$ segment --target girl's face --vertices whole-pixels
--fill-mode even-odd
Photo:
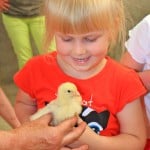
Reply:
[[[58,63],[63,70],[65,72],[70,75],[77,77],[82,73],[85,74],[85,78],[88,76],[91,76],[100,71],[102,68],[103,63],[108,50],[109,44],[110,43],[108,31],[99,31],[97,32],[92,32],[85,34],[65,34],[58,32],[55,35],[56,40],[56,44],[58,55],[57,59]]]

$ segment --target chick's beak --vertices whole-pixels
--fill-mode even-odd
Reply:
[[[80,94],[77,90],[75,93],[74,91],[74,96],[80,96]]]

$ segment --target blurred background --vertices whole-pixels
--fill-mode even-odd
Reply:
[[[14,104],[15,96],[17,91],[17,87],[14,85],[13,80],[13,76],[18,69],[17,64],[16,56],[15,55],[11,44],[3,25],[1,19],[1,13],[0,16],[0,85],[3,89],[13,105]],[[150,14],[150,0],[124,0],[126,16],[127,24],[127,32],[128,34],[128,30],[132,28],[135,25],[144,17],[148,14]],[[116,49],[116,50],[110,53],[110,54],[114,59],[118,60],[120,57],[120,50],[119,52],[120,47],[118,45]],[[0,129],[2,129],[6,130],[11,129],[11,128],[1,117],[0,120]],[[35,53],[36,55],[36,49],[34,49]],[[34,44],[33,42],[33,46],[34,48]],[[18,35],[13,35],[16,36]]]

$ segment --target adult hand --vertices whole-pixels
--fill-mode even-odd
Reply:
[[[59,150],[63,147],[71,143],[79,138],[80,136],[84,131],[86,125],[84,122],[80,123],[78,127],[74,127],[77,121],[77,118],[75,117],[67,120],[61,123],[57,126],[48,126],[49,123],[52,119],[51,115],[49,114],[46,115],[36,120],[24,124],[20,127],[13,130],[11,131],[15,134],[15,138],[13,141],[14,147],[13,145],[14,150],[18,149],[29,150],[27,149],[34,150]],[[87,148],[86,144],[84,147],[84,145],[80,147],[73,150],[86,150]]]
[[[8,0],[0,0],[0,11],[7,10],[8,10],[9,6],[9,4]]]

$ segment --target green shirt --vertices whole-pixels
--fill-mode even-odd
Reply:
[[[42,6],[44,0],[9,0],[10,7],[9,8],[6,12],[5,10],[4,13],[12,16],[21,17],[28,17],[37,16],[41,14],[41,10]]]

